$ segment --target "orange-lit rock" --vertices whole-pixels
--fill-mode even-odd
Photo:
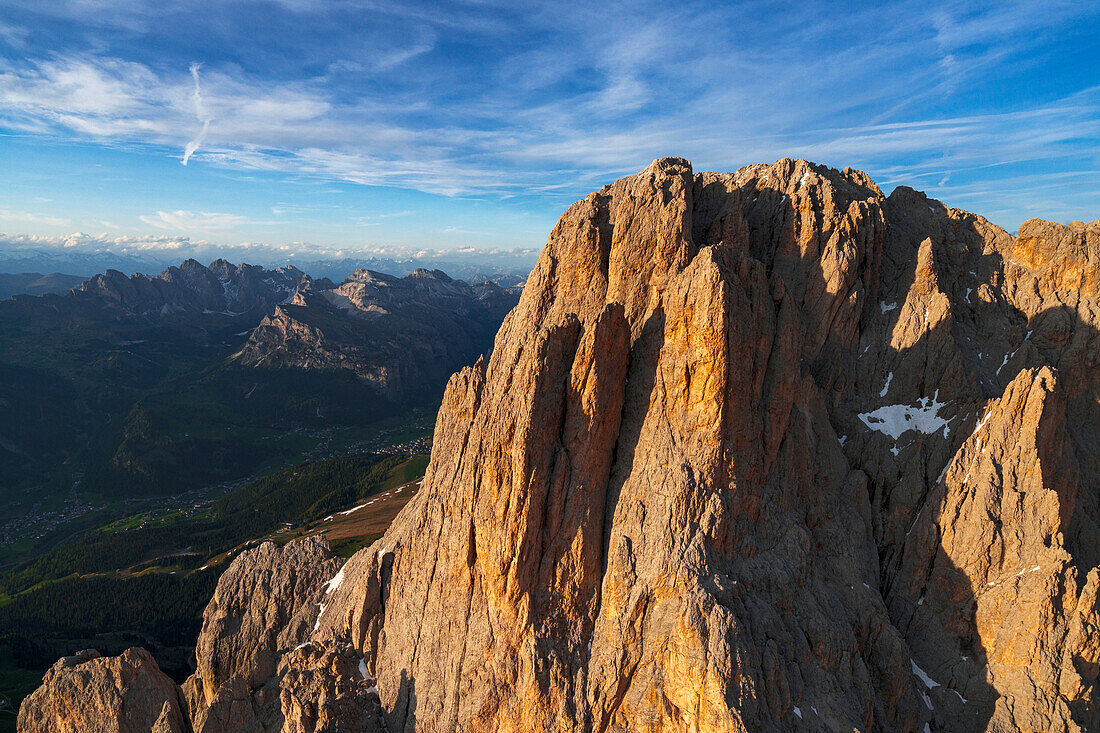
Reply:
[[[575,203],[560,219],[489,357],[453,375],[445,394],[424,486],[378,542],[348,560],[333,583],[335,560],[315,574],[292,558],[256,557],[270,601],[244,603],[247,561],[220,582],[187,698],[204,704],[206,733],[252,724],[234,713],[264,717],[263,730],[371,729],[380,715],[389,731],[775,731],[796,729],[880,731],[1100,730],[1100,706],[1093,696],[1100,664],[1100,300],[1100,224],[1027,222],[1016,238],[987,221],[900,186],[887,198],[865,174],[788,159],[727,174],[693,172],[685,160],[668,157]]]

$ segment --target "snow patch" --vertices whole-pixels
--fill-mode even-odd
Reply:
[[[984,415],[979,420],[971,434],[972,436],[978,433],[981,429],[988,421],[991,416],[993,411],[992,409],[988,409]],[[980,446],[980,440],[979,443]]]
[[[319,610],[318,615],[313,628],[313,632],[317,632],[319,629],[320,623],[327,604],[319,604]]]
[[[368,679],[368,675],[365,658],[360,660],[358,667],[361,676],[364,680]]]
[[[1002,363],[996,370],[995,374],[999,375],[999,374],[1003,368],[1012,357],[1014,357],[1019,350],[1019,347],[1010,354],[1006,354]]]
[[[947,404],[938,402],[938,389],[932,398],[924,397],[920,399],[918,407],[898,404],[884,406],[870,412],[857,415],[869,429],[888,435],[895,440],[907,431],[916,430],[925,434],[932,434],[947,427],[949,421],[938,416],[939,410]]]
[[[919,510],[914,518],[913,522],[910,528],[906,533],[907,538],[916,526],[918,520],[919,520],[922,510]]]
[[[368,503],[364,503],[345,511],[340,512],[336,513],[340,515],[345,515],[353,513],[368,506]]]
[[[341,584],[344,576],[344,567],[342,566],[335,576],[325,584],[325,595],[327,595],[338,588]]]
[[[884,314],[898,308],[897,303],[887,303],[883,302],[879,304],[880,306],[881,313]]]
[[[952,689],[951,692],[953,692],[960,700],[963,704],[967,704],[968,700],[961,695],[957,690]]]
[[[880,393],[880,397],[884,397],[886,396],[894,375],[893,376],[893,372],[890,372],[887,378],[884,386]]]
[[[939,686],[939,684],[933,680],[911,659],[911,665],[913,673],[917,675],[928,688],[932,689]]]
[[[802,718],[802,714],[800,709],[798,706],[794,706],[793,710],[795,715],[801,720]]]

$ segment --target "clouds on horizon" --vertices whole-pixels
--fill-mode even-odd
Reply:
[[[60,0],[46,8],[16,0],[0,35],[0,128],[33,138],[88,141],[177,157],[180,163],[407,189],[452,197],[522,197],[554,210],[619,175],[634,172],[658,155],[684,155],[701,170],[794,156],[866,169],[885,188],[904,183],[1013,227],[1030,214],[1068,218],[1097,203],[1100,186],[1100,86],[1073,65],[1097,57],[1091,32],[1100,10],[1069,2],[977,4],[875,3],[839,11],[825,4],[617,5],[582,8],[560,2],[520,8],[504,3],[457,3],[444,13],[428,5],[351,0],[320,4],[289,0],[268,4],[238,0],[203,13],[192,0],[165,6],[151,2]],[[139,219],[149,226],[192,232],[218,229],[218,220],[162,211]],[[255,220],[228,213],[238,228]],[[244,23],[263,11],[265,24]]]
[[[0,231],[0,261],[7,259],[17,260],[37,255],[115,255],[119,258],[143,259],[163,265],[176,264],[188,258],[209,261],[221,258],[253,264],[283,264],[298,261],[361,260],[382,259],[400,261],[424,261],[428,267],[432,260],[465,261],[491,260],[510,263],[520,268],[534,265],[540,250],[528,248],[465,247],[448,250],[435,250],[406,247],[338,247],[310,242],[292,242],[283,244],[268,242],[230,242],[218,240],[196,239],[175,234],[155,234],[146,237],[118,236],[104,232],[96,234],[77,232],[56,237]]]

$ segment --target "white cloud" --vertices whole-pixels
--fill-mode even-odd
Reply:
[[[149,272],[191,257],[206,262],[219,258],[268,266],[296,262],[320,261],[348,258],[362,260],[375,258],[414,263],[427,267],[456,262],[487,263],[519,270],[532,267],[539,250],[468,247],[456,250],[419,249],[399,246],[329,246],[300,241],[281,244],[246,241],[235,243],[219,237],[216,241],[179,235],[123,236],[77,233],[60,236],[9,234],[0,232],[0,259],[27,257],[54,256],[100,269],[105,257],[109,260],[126,259],[126,269]]]
[[[0,42],[14,48],[20,49],[26,46],[30,33],[26,28],[6,23],[0,20]]]
[[[170,211],[159,211],[154,215],[149,216],[143,215],[138,218],[147,225],[162,229],[174,230],[188,232],[205,232],[220,231],[240,226],[244,224],[257,223],[247,218],[234,214],[211,212],[195,212],[183,210]]]
[[[203,102],[200,85],[199,72],[202,64],[192,63],[189,68],[194,84],[194,89],[191,96],[194,104],[196,117],[202,124],[199,134],[185,146],[184,154],[181,161],[182,165],[186,166],[190,158],[206,138],[212,119]]]
[[[71,221],[67,218],[36,214],[29,212],[14,212],[6,210],[0,210],[0,220],[13,222],[35,224],[59,227],[71,226]]]

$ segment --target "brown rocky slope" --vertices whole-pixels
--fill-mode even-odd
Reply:
[[[365,731],[384,724],[389,731],[1100,730],[1095,688],[1100,652],[1097,611],[1100,466],[1100,301],[1100,224],[1027,222],[1017,236],[902,186],[886,197],[865,174],[791,160],[745,167],[732,174],[693,173],[687,160],[668,158],[579,201],[558,222],[516,308],[503,323],[492,357],[454,375],[448,387],[423,488],[378,543],[354,556],[322,590],[308,645],[290,652],[294,634],[282,634],[277,674],[287,730],[321,730],[338,718]]]

